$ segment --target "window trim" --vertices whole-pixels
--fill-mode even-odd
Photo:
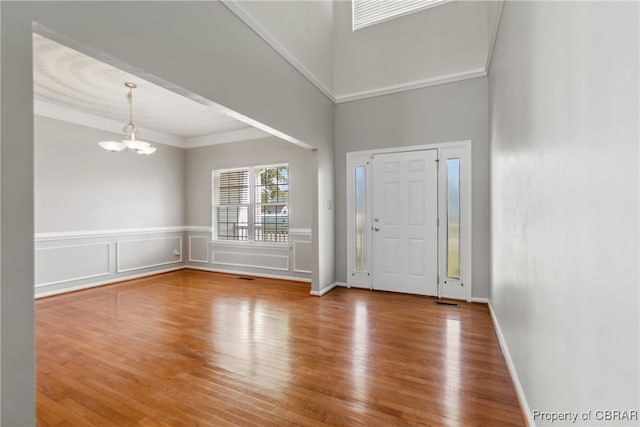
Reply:
[[[439,153],[439,178],[440,182],[439,201],[439,295],[445,298],[464,299],[470,302],[472,297],[472,169],[471,144],[467,143],[460,146],[443,147]],[[459,191],[460,203],[459,235],[460,240],[459,257],[459,278],[447,277],[447,193],[446,189],[447,183],[447,160],[453,158],[460,159]]]
[[[254,164],[242,166],[223,168],[215,168],[211,170],[211,245],[226,245],[238,247],[257,247],[282,249],[291,247],[291,229],[289,221],[291,217],[291,200],[289,196],[287,203],[273,203],[273,205],[287,205],[287,242],[281,242],[255,240],[255,208],[257,204],[255,202],[255,170],[261,168],[269,168],[287,166],[288,177],[290,174],[290,164],[286,161],[263,164]],[[248,170],[249,194],[249,198],[247,218],[247,240],[236,240],[218,239],[218,228],[216,218],[216,209],[219,205],[215,205],[215,197],[216,185],[215,174],[225,172],[239,171],[242,170]],[[291,194],[291,185],[290,180],[287,183],[289,195]]]
[[[354,152],[347,154],[347,227],[348,234],[347,239],[347,285],[350,287],[360,287],[370,289],[372,288],[372,237],[370,232],[371,226],[370,214],[371,206],[371,152],[368,151],[363,153]],[[358,271],[356,265],[355,218],[355,169],[358,167],[364,167],[366,176],[365,181],[365,202],[366,208],[365,229],[367,232],[364,237],[365,239],[365,271]]]

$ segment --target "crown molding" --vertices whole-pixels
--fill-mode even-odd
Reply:
[[[478,68],[472,70],[444,75],[426,79],[389,86],[345,95],[336,96],[336,104],[347,102],[396,93],[418,89],[470,79],[481,77],[485,77],[487,74],[485,68]]]
[[[89,127],[119,134],[122,134],[123,122],[78,110],[62,104],[41,98],[34,98],[34,114],[67,122]],[[176,136],[151,130],[144,128],[138,127],[138,130],[144,135],[144,139],[149,141],[173,146],[183,148],[183,139]]]
[[[222,2],[227,8],[296,69],[324,94],[336,104],[407,91],[481,77],[487,76],[492,57],[495,42],[501,18],[504,0],[500,0],[496,12],[496,17],[491,32],[486,62],[484,67],[409,82],[372,89],[364,91],[341,95],[336,94],[321,83],[317,77],[310,71],[288,50],[251,15],[243,8],[238,0],[228,0]]]
[[[225,6],[254,32],[295,68],[319,90],[332,101],[335,103],[336,101],[332,91],[328,88],[309,70],[267,30],[241,6],[239,1],[235,0],[228,0],[221,3]]]
[[[497,8],[489,42],[486,62],[484,67],[393,85],[342,95],[336,95],[330,90],[270,33],[240,5],[238,0],[228,0],[221,3],[226,7],[315,86],[319,90],[333,102],[337,104],[450,83],[487,76],[490,68],[495,44],[501,21],[504,4],[504,0],[500,0]],[[265,138],[272,135],[308,148],[307,145],[230,110],[224,109],[227,114],[256,128],[239,130],[184,139],[176,136],[143,128],[139,128],[147,140],[186,149],[226,143]],[[122,130],[122,122],[89,113],[43,98],[34,98],[34,114],[120,134]]]
[[[252,127],[250,128],[237,130],[189,138],[185,140],[182,146],[187,149],[213,145],[259,139],[271,137],[272,135],[268,134],[261,130]]]
[[[492,28],[490,29],[491,33],[491,37],[489,43],[486,63],[485,66],[486,73],[488,74],[491,66],[493,55],[495,45],[502,17],[502,14],[505,1],[504,0],[500,0],[498,5],[496,9],[494,23]]]
[[[484,67],[469,70],[457,73],[453,73],[405,83],[377,88],[364,91],[341,95],[336,94],[321,83],[319,79],[310,71],[288,50],[251,15],[242,7],[239,0],[228,0],[221,3],[295,68],[325,95],[336,104],[407,91],[481,77],[487,76],[490,68],[495,43],[501,20],[504,3],[504,0],[498,0],[499,5],[496,9],[493,27],[489,29],[491,32],[486,59]]]

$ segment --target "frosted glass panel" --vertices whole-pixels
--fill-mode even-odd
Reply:
[[[363,165],[355,168],[355,227],[356,237],[355,241],[356,261],[356,271],[361,272],[366,271],[366,186],[366,169]]]
[[[460,159],[456,158],[447,159],[447,276],[451,278],[460,279]]]

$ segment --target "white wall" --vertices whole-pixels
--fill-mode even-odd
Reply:
[[[492,272],[491,301],[531,411],[580,411],[604,409],[639,410],[639,255],[639,72],[638,68],[639,6],[637,2],[506,2],[490,71],[490,111],[492,218]],[[590,424],[603,425],[612,423],[596,419],[594,414]]]
[[[455,74],[484,71],[488,48],[487,25],[487,4],[483,1],[456,1],[352,32],[351,1],[339,1],[334,3],[335,59],[335,96],[339,98],[379,89],[442,78]]]
[[[336,108],[336,141],[335,156],[336,200],[336,277],[339,282],[346,282],[347,267],[346,260],[347,235],[346,190],[346,152],[467,140],[472,140],[472,208],[473,212],[472,233],[472,269],[473,297],[487,298],[489,294],[489,160],[487,101],[487,78],[477,78],[422,89],[338,104]]]
[[[251,25],[258,25],[264,36],[274,43],[287,54],[287,59],[293,60],[306,71],[313,80],[332,93],[334,84],[333,17],[334,2],[326,0],[314,1],[235,1],[227,2],[234,12],[239,12],[243,19],[249,19]]]
[[[121,135],[44,117],[36,116],[34,120],[34,176],[35,232],[39,233],[178,226],[184,225],[184,149],[153,143],[157,150],[153,155],[144,157],[129,150],[117,153],[107,152],[98,145],[99,141],[119,139]]]
[[[322,172],[333,168],[333,104],[289,64],[219,2],[2,2],[2,48],[1,169],[1,238],[2,270],[1,333],[2,363],[0,374],[2,425],[21,426],[34,425],[33,272],[33,185],[32,22],[54,31],[48,35],[86,53],[92,54],[129,72],[182,93],[195,94],[211,100],[327,153],[317,164],[319,169],[311,172],[320,177],[312,199],[314,236],[333,233],[332,213],[318,213],[320,206],[318,197],[333,193],[333,181]],[[333,258],[333,246],[320,244],[316,238],[313,255]],[[333,272],[325,275],[314,274],[312,286],[317,289],[333,281]]]

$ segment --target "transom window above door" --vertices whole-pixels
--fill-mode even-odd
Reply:
[[[213,239],[221,241],[237,241],[285,243],[289,241],[289,170],[287,162],[282,164],[253,166],[230,169],[218,169],[212,171],[212,207]]]
[[[445,4],[454,0],[352,0],[352,27],[353,31],[364,28],[392,19],[397,18],[429,8]]]

